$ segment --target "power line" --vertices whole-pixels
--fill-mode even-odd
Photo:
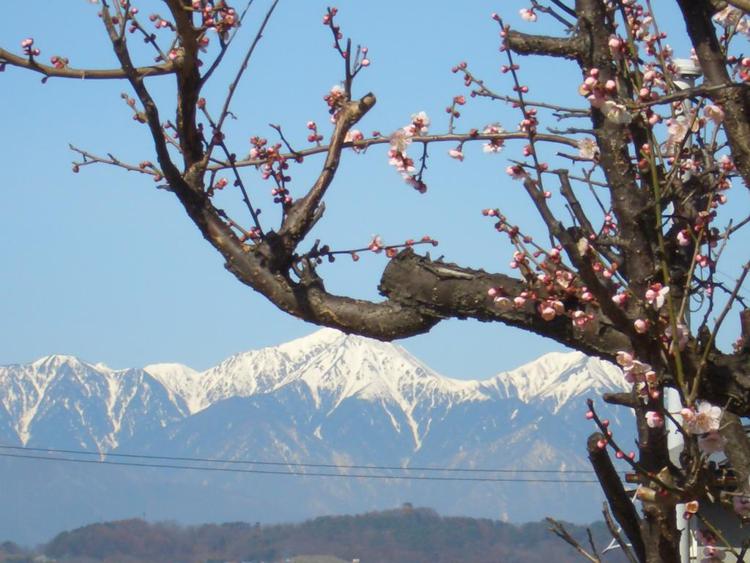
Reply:
[[[571,479],[524,479],[505,477],[463,477],[367,474],[355,474],[285,471],[224,467],[196,466],[159,463],[146,463],[54,457],[24,454],[0,453],[0,457],[26,459],[40,461],[76,463],[96,465],[122,466],[126,467],[189,470],[199,471],[275,475],[302,477],[360,478],[367,479],[427,481],[487,482],[539,483],[574,484],[598,484],[597,480]]]
[[[78,455],[114,457],[132,459],[142,459],[210,463],[219,463],[233,465],[249,465],[333,469],[413,471],[449,472],[464,473],[512,473],[553,474],[593,474],[593,470],[556,469],[468,468],[429,467],[414,466],[407,467],[380,465],[345,465],[314,463],[288,462],[259,460],[234,460],[218,458],[162,456],[144,454],[102,453],[83,450],[15,446],[0,444],[0,449],[4,449]]]

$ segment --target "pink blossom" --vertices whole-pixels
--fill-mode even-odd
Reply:
[[[716,125],[718,125],[722,123],[724,119],[724,111],[718,106],[714,104],[710,104],[704,109],[704,113],[705,117],[709,119]]]
[[[611,36],[608,43],[610,50],[615,56],[619,55],[621,50],[623,46],[623,40],[615,36]]]
[[[537,22],[537,15],[533,9],[524,8],[518,11],[522,19],[529,22]]]
[[[548,305],[541,308],[540,313],[541,317],[546,321],[552,321],[556,316],[555,309]]]
[[[345,142],[356,142],[361,141],[365,138],[362,132],[356,129],[353,129],[346,133]],[[356,152],[359,152],[363,150],[363,147],[359,147],[355,145],[351,148]]]
[[[645,381],[650,377],[655,378],[655,373],[650,364],[633,359],[630,363],[623,366],[623,370],[626,380],[630,383],[641,383]]]
[[[685,324],[679,323],[677,325],[677,344],[680,351],[684,350],[689,340],[689,330]],[[665,328],[665,336],[671,340],[670,347],[670,351],[674,352],[673,348],[674,342],[671,325]]]
[[[647,411],[645,415],[647,425],[651,428],[659,428],[663,427],[664,423],[664,419],[662,414],[656,411]]]
[[[680,246],[684,247],[689,245],[691,240],[689,234],[688,230],[682,229],[684,230],[679,231],[677,235],[677,241]]]
[[[728,5],[728,6],[713,16],[713,20],[718,24],[724,27],[727,27],[737,25],[743,16],[743,12],[734,6]]]
[[[449,149],[448,153],[450,157],[456,159],[460,161],[464,161],[464,154],[460,148]]]
[[[590,160],[594,160],[598,157],[599,149],[594,139],[589,138],[579,139],[577,143],[579,150],[579,158]]]
[[[506,168],[506,173],[512,177],[513,179],[518,180],[522,179],[526,177],[526,173],[522,167],[518,165],[511,165]]]
[[[645,293],[645,300],[654,307],[657,311],[663,307],[666,297],[670,290],[669,286],[664,286],[660,283],[653,283]]]
[[[648,320],[638,318],[634,322],[634,328],[638,334],[643,334],[648,331],[649,325]]]
[[[571,319],[574,326],[578,328],[584,328],[592,322],[594,318],[593,315],[585,313],[586,312],[579,310],[575,310],[571,315]]]
[[[621,366],[625,367],[633,363],[634,358],[632,354],[628,352],[622,351],[618,351],[616,354],[616,362]]]
[[[384,247],[381,237],[379,235],[375,235],[372,239],[368,245],[368,250],[378,253],[382,251]]]
[[[619,306],[625,306],[623,305],[627,302],[628,296],[628,294],[624,292],[616,294],[612,297],[612,301]]]
[[[411,122],[408,126],[404,127],[404,132],[410,135],[426,135],[428,132],[430,123],[430,119],[424,111],[421,111],[415,114],[412,114],[411,118]]]
[[[483,145],[483,151],[486,153],[499,153],[502,149],[504,145],[504,139],[493,139]],[[504,132],[503,128],[496,124],[492,124],[485,127],[483,131],[484,135],[492,135],[502,133]]]
[[[703,400],[699,405],[697,411],[686,419],[684,411],[683,412],[683,422],[687,431],[693,434],[705,434],[711,431],[718,431],[722,414],[722,409]]]

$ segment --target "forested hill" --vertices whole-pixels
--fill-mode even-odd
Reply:
[[[432,510],[404,505],[401,509],[350,516],[321,517],[299,524],[265,526],[245,523],[183,527],[167,523],[149,523],[137,519],[95,524],[59,534],[42,549],[50,559],[73,562],[96,561],[161,562],[256,561],[273,562],[290,560],[296,563],[360,559],[364,563],[431,563],[466,562],[487,563],[508,562],[539,563],[580,561],[580,555],[550,532],[546,521],[518,526],[498,521],[460,517],[442,517]],[[609,536],[602,523],[592,525],[592,531],[600,551],[609,543]],[[570,525],[566,529],[574,536],[587,544],[585,527]],[[621,561],[618,553],[604,560]]]

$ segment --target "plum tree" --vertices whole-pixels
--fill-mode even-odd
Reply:
[[[452,68],[467,90],[451,99],[445,132],[431,133],[429,116],[420,111],[395,133],[366,135],[355,127],[377,102],[374,93],[355,94],[356,79],[370,64],[369,51],[344,37],[335,7],[322,14],[343,67],[342,81],[325,95],[331,126],[307,123],[309,147],[293,149],[280,126],[273,126],[278,142],[254,136],[247,157],[233,153],[225,136],[236,89],[279,0],[272,2],[238,69],[227,78],[228,95],[215,107],[202,96],[208,80],[225,70],[225,58],[245,14],[222,0],[163,0],[163,11],[144,18],[133,0],[102,0],[98,8],[119,66],[111,69],[79,69],[59,55],[44,63],[32,37],[23,41],[19,54],[0,48],[0,68],[11,66],[51,78],[127,81],[134,94],[123,96],[135,119],[149,128],[156,159],[132,164],[77,148],[74,171],[91,164],[108,164],[153,177],[174,195],[205,239],[221,254],[230,273],[285,312],[314,323],[387,341],[426,332],[447,317],[503,323],[553,339],[567,346],[620,364],[632,391],[604,396],[604,400],[636,411],[638,452],[625,452],[592,407],[588,414],[600,430],[589,441],[589,454],[612,511],[628,540],[630,558],[650,562],[679,560],[676,505],[683,505],[686,517],[696,513],[701,502],[720,501],[741,518],[750,518],[750,444],[740,418],[750,416],[750,310],[740,294],[750,263],[735,263],[732,283],[717,279],[717,264],[750,221],[747,210],[726,207],[750,185],[750,61],[740,53],[750,31],[748,0],[677,0],[670,2],[693,49],[690,59],[675,59],[648,0],[533,0],[520,14],[529,24],[544,16],[560,26],[558,36],[523,33],[510,28],[499,14],[492,14],[501,35],[502,72],[512,78],[512,92],[498,93],[465,62]],[[344,154],[387,145],[390,165],[419,193],[427,190],[426,158],[435,145],[449,143],[448,157],[463,161],[465,144],[481,143],[486,153],[498,153],[513,139],[524,145],[505,171],[530,199],[549,240],[542,244],[494,207],[482,212],[510,242],[514,276],[469,268],[420,254],[419,249],[437,243],[429,237],[386,246],[377,236],[362,248],[338,249],[311,239],[311,231],[325,216],[325,200]],[[364,252],[384,252],[390,259],[379,281],[380,301],[337,295],[327,289],[319,265],[345,254],[356,260]],[[577,64],[581,73],[568,85],[582,100],[575,108],[531,99],[518,62],[522,56],[566,59]],[[459,131],[462,107],[477,97],[510,103],[518,112],[519,126],[507,131],[494,121]],[[244,180],[252,172],[269,182],[282,219],[273,227],[263,220]],[[167,119],[146,82],[164,74],[175,77],[176,114]],[[631,465],[642,505],[638,513],[609,459],[610,453]],[[717,348],[717,334],[729,314],[740,316],[740,331],[731,352]],[[316,167],[315,181],[301,194],[289,187],[292,171],[303,164]],[[680,462],[671,461],[664,420],[670,420],[685,440]],[[216,201],[224,189],[242,200],[245,217],[231,217]],[[141,65],[131,43],[137,36],[155,51],[156,61]],[[731,467],[719,474],[708,458],[723,451]],[[564,129],[539,129],[543,117],[573,123]],[[665,404],[665,389],[676,390],[680,407]],[[706,535],[710,544],[721,536],[715,529]],[[707,557],[719,557],[711,545]]]

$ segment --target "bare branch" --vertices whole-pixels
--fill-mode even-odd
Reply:
[[[594,563],[599,563],[602,561],[596,553],[590,553],[574,538],[570,534],[561,522],[547,516],[546,520],[550,525],[549,530],[571,546],[580,554],[585,558]]]
[[[599,447],[598,443],[605,437],[599,433],[594,433],[589,437],[587,447],[589,458],[606,497],[613,514],[628,538],[639,561],[646,561],[645,547],[640,528],[640,519],[634,506],[626,493],[619,476],[612,463],[606,450]]]
[[[375,104],[375,97],[370,92],[357,102],[348,102],[345,107],[340,110],[322,171],[313,186],[306,195],[293,204],[287,213],[279,234],[286,252],[290,255],[320,217],[318,210],[324,195],[337,171],[346,135],[353,125],[359,121]]]
[[[0,48],[0,62],[12,66],[29,70],[42,74],[47,78],[52,77],[81,79],[86,80],[96,80],[129,79],[131,75],[142,77],[158,76],[175,73],[175,68],[171,61],[158,65],[133,68],[131,74],[122,69],[79,69],[67,67],[58,68],[53,66],[41,64],[32,58],[18,56]]]
[[[625,541],[613,521],[612,516],[606,503],[604,502],[602,512],[606,525],[612,536],[624,553],[630,563],[638,563],[638,562],[631,548]]]
[[[411,136],[413,144],[421,143],[426,144],[432,143],[453,142],[465,143],[475,141],[510,140],[528,140],[528,134],[524,132],[507,132],[491,134],[486,134],[473,131],[466,133],[459,133],[436,135]],[[356,141],[347,141],[342,144],[342,148],[350,148],[365,149],[371,146],[391,143],[390,137],[379,136]],[[280,155],[282,158],[293,159],[300,157],[305,157],[329,152],[329,145],[321,145]],[[556,143],[572,147],[578,146],[576,141],[567,137],[559,135],[536,134],[535,141]],[[258,166],[264,164],[266,160],[254,158],[238,160],[235,164],[238,167]],[[228,163],[222,163],[209,166],[207,170],[211,171],[230,167]]]

